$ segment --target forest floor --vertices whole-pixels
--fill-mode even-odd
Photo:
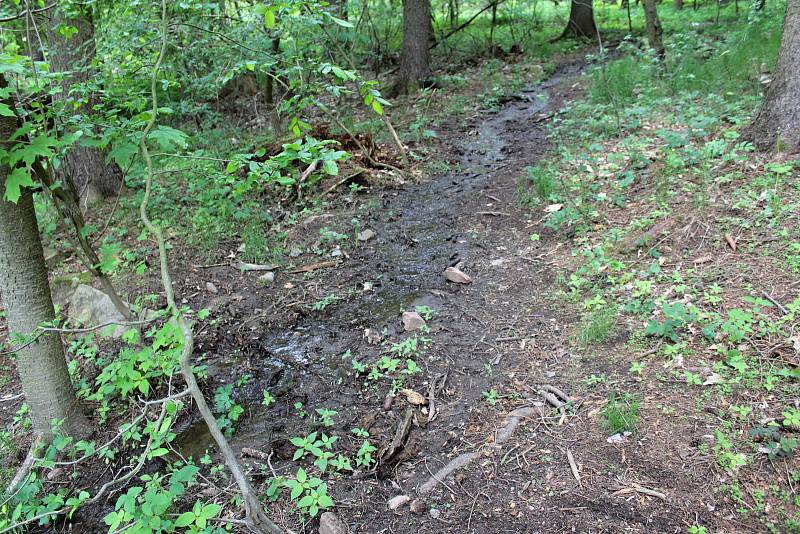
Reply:
[[[582,314],[556,287],[560,269],[574,261],[567,237],[542,225],[548,209],[533,211],[521,202],[520,176],[553,149],[546,124],[571,100],[583,98],[583,60],[563,57],[547,81],[529,85],[495,111],[482,111],[439,125],[436,156],[452,169],[419,181],[374,189],[355,200],[346,195],[328,211],[300,218],[287,241],[299,251],[268,286],[258,281],[259,273],[237,271],[225,255],[205,266],[192,249],[176,246],[171,252],[176,291],[193,310],[210,309],[209,319],[197,323],[196,345],[209,374],[204,388],[212,396],[215,385],[235,384],[235,399],[246,409],[231,442],[246,460],[257,487],[264,492],[273,474],[292,477],[298,466],[290,439],[315,432],[339,436],[335,449],[355,458],[364,441],[350,429],[368,431],[378,469],[354,466],[356,473],[325,477],[336,515],[355,533],[489,532],[682,532],[700,523],[725,532],[760,531],[764,524],[737,516],[738,504],[716,489],[732,479],[714,466],[713,446],[721,408],[683,386],[626,372],[631,363],[652,356],[661,346],[630,343],[630,331],[619,327],[603,342],[589,345],[577,341]],[[635,432],[611,435],[603,421],[612,391],[620,391],[642,403]],[[176,455],[199,457],[213,445],[201,422],[186,416],[174,445]],[[317,532],[317,520],[300,521],[285,493],[267,508],[276,522],[300,532]],[[99,519],[114,507],[112,502],[102,509],[75,515],[82,532],[105,531]],[[400,314],[416,310],[427,319],[424,329],[405,333]],[[786,463],[762,463],[766,479],[777,484]],[[472,279],[467,285],[446,280],[442,272],[455,266]],[[353,233],[352,219],[374,234],[345,242],[336,236]],[[570,399],[561,410],[554,408],[543,391],[561,391]],[[224,496],[224,490],[211,485],[203,490],[205,497]],[[267,409],[261,403],[265,389],[276,399]],[[157,293],[155,275],[143,285]],[[437,475],[455,460],[461,467]],[[336,412],[327,422],[318,409]],[[6,420],[16,408],[4,403]],[[411,359],[422,372],[405,367]],[[12,381],[1,392],[15,391]],[[710,252],[720,255],[724,242]],[[308,252],[323,249],[326,257]]]

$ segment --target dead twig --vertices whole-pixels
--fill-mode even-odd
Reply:
[[[582,485],[579,470],[572,453],[568,448],[566,451],[566,455],[573,475],[580,485]]]
[[[337,266],[340,262],[336,260],[330,261],[324,261],[306,265],[286,272],[290,274],[295,274],[309,272],[320,269],[328,268]]]

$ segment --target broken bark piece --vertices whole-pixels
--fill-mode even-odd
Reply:
[[[406,396],[406,398],[410,404],[417,406],[421,406],[427,404],[427,399],[421,394],[413,390],[409,389],[403,389],[399,392]]]
[[[388,503],[387,503],[390,510],[395,511],[399,508],[411,501],[411,498],[407,495],[398,495],[388,500]]]

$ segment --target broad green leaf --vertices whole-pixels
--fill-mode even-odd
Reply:
[[[25,168],[15,168],[8,176],[6,179],[4,199],[15,204],[16,204],[21,195],[21,187],[30,187],[34,185],[30,172]]]

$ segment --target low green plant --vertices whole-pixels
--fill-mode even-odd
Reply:
[[[327,484],[317,477],[309,477],[305,470],[300,467],[297,471],[294,479],[285,480],[284,484],[290,491],[290,497],[299,509],[310,516],[315,517],[322,510],[332,507],[334,503],[332,499],[327,492]]]
[[[612,307],[597,309],[584,317],[578,337],[582,345],[587,346],[593,344],[602,342],[608,339],[614,330],[616,323],[617,309]]]
[[[483,397],[489,404],[493,406],[497,404],[499,397],[498,393],[495,389],[491,389],[482,393]]]
[[[640,402],[629,394],[618,395],[614,394],[609,399],[601,414],[604,418],[606,430],[611,434],[618,434],[626,431],[630,432],[634,432],[639,421],[639,416]]]

